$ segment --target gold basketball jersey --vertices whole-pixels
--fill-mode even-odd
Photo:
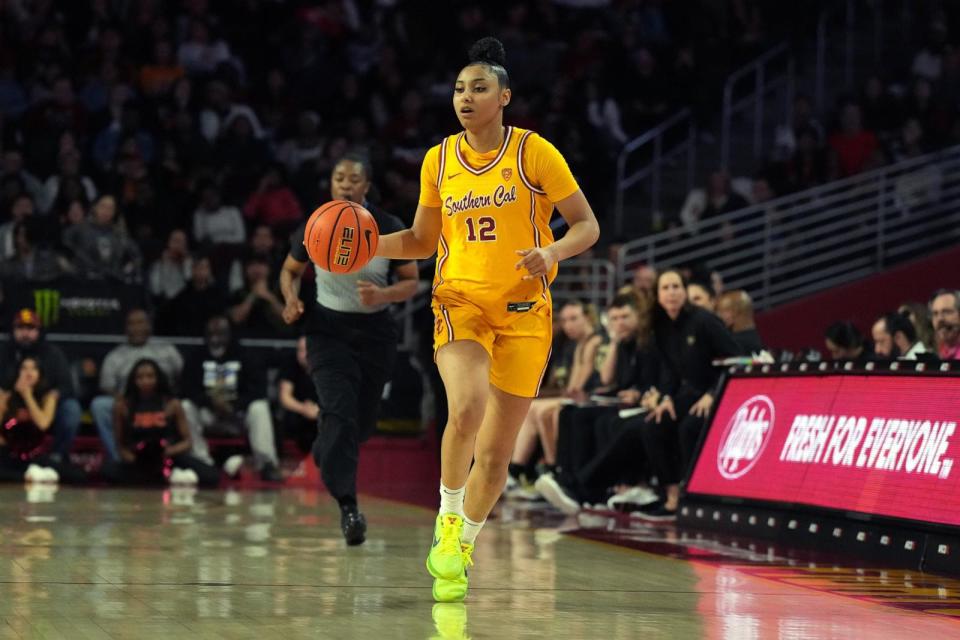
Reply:
[[[547,297],[547,289],[557,272],[556,265],[547,276],[534,280],[522,280],[528,271],[515,269],[520,250],[547,246],[554,241],[549,223],[554,209],[554,203],[575,193],[579,188],[561,154],[548,142],[533,132],[514,127],[506,127],[504,141],[499,149],[480,154],[470,148],[463,133],[448,137],[427,153],[421,175],[421,205],[441,208],[443,218],[434,283],[434,294],[437,299],[465,300],[489,310],[504,311],[507,304],[539,301]]]

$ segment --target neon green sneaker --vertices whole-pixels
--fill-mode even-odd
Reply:
[[[466,568],[473,565],[472,556],[474,545],[465,543],[461,545],[461,556],[463,564],[463,568],[459,576],[453,580],[441,578],[435,578],[432,591],[434,599],[438,602],[443,603],[448,603],[461,602],[465,599],[468,589],[468,577]]]
[[[460,540],[464,523],[460,516],[452,513],[445,513],[437,517],[432,547],[426,560],[426,567],[429,573],[435,578],[449,580],[457,580],[464,572],[463,559]]]
[[[433,637],[437,640],[469,640],[467,633],[467,614],[465,606],[461,603],[438,603],[433,606],[432,617],[438,635]]]

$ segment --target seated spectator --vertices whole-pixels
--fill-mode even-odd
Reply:
[[[917,302],[910,302],[902,304],[898,309],[898,312],[908,318],[914,327],[917,337],[921,343],[923,343],[927,351],[936,351],[936,341],[933,327],[931,319],[929,306],[925,304]]]
[[[851,321],[840,321],[829,326],[825,333],[825,345],[833,361],[852,361],[859,366],[864,364],[871,358],[872,354],[861,333]]]
[[[117,212],[116,201],[113,196],[104,195],[95,202],[88,220],[78,225],[71,226],[64,231],[63,242],[70,251],[79,276],[92,279],[107,279],[131,282],[139,279],[140,259],[140,250],[117,224]]]
[[[278,381],[278,397],[280,406],[284,411],[282,421],[282,429],[284,437],[293,437],[302,452],[307,453],[311,451],[312,444],[317,435],[320,413],[316,391],[311,376],[307,358],[306,337],[302,336],[298,340],[295,354],[279,372]]]
[[[59,460],[66,460],[80,426],[82,411],[67,357],[59,347],[47,341],[36,313],[30,309],[21,309],[14,318],[11,339],[0,346],[0,385],[15,378],[18,364],[26,358],[34,358],[43,372],[46,385],[59,395],[51,429],[54,439],[51,456]]]
[[[140,359],[132,367],[123,388],[123,394],[117,398],[113,408],[112,420],[120,459],[104,461],[100,474],[110,482],[128,484],[149,484],[167,480],[173,483],[196,484],[207,487],[217,487],[221,476],[217,469],[190,455],[191,438],[183,408],[174,395],[168,378],[157,362],[150,359]]]
[[[559,412],[569,399],[584,401],[588,393],[599,384],[598,355],[601,346],[605,341],[605,336],[598,332],[599,322],[593,317],[588,306],[578,300],[569,300],[562,305],[559,312],[561,330],[566,338],[562,350],[551,356],[550,376],[539,397],[534,399],[518,434],[509,471],[516,487],[524,485],[522,475],[528,483],[535,479],[533,459],[538,446],[542,447],[544,462],[551,466],[556,465],[556,446]]]
[[[210,258],[202,254],[196,254],[192,260],[190,281],[176,296],[161,308],[158,319],[159,333],[170,336],[201,336],[208,320],[215,315],[222,314],[228,305],[227,295],[214,279]]]
[[[792,193],[818,186],[826,181],[828,172],[827,159],[823,149],[818,141],[817,133],[814,129],[807,127],[799,130],[796,134],[796,150],[783,162],[775,164],[772,168],[777,193]]]
[[[873,75],[865,82],[861,99],[863,119],[863,124],[866,129],[881,132],[889,131],[896,128],[898,120],[898,110],[896,104],[887,92],[883,82],[880,77]]]
[[[0,262],[0,280],[13,283],[32,282],[46,282],[54,280],[72,271],[72,267],[67,260],[41,244],[44,239],[46,222],[36,218],[28,218],[14,226],[15,255],[11,258]]]
[[[245,264],[245,288],[234,294],[228,315],[242,335],[262,337],[288,334],[289,328],[282,318],[284,306],[278,295],[271,286],[275,279],[271,276],[270,265],[260,256],[249,256]]]
[[[712,287],[709,283],[698,281],[691,281],[687,286],[687,298],[690,303],[712,313],[715,311],[715,306],[716,297]]]
[[[202,19],[197,18],[190,21],[188,35],[179,47],[177,57],[180,65],[191,75],[208,75],[215,71],[219,65],[226,63],[237,63],[232,57],[229,45],[222,39],[211,34],[211,26]]]
[[[637,386],[640,380],[650,377],[642,375],[652,361],[643,350],[649,333],[648,313],[641,307],[646,301],[629,292],[617,295],[611,302],[607,311],[607,325],[610,341],[606,355],[599,369],[600,385],[594,392],[617,398],[624,404],[634,405],[639,402],[643,390]],[[576,484],[575,476],[594,456],[598,443],[597,432],[608,433],[618,418],[618,406],[587,404],[583,406],[567,405],[560,409],[555,449],[555,460],[550,459],[546,450],[544,457],[544,471],[536,481],[536,489],[546,497],[557,495],[558,487],[569,487]],[[576,511],[568,508],[567,513]]]
[[[944,176],[942,168],[935,163],[923,163],[909,171],[897,176],[894,182],[895,204],[903,214],[907,215],[939,201],[943,185]],[[902,126],[899,137],[890,145],[889,155],[892,162],[899,162],[919,157],[927,152],[924,142],[924,132],[919,120],[910,117]]]
[[[269,226],[262,223],[254,227],[250,235],[245,254],[243,258],[235,259],[230,268],[228,282],[229,290],[231,294],[243,289],[245,285],[244,263],[246,258],[250,256],[257,256],[267,261],[271,269],[271,273],[279,273],[285,257],[285,253],[278,245],[275,235]]]
[[[929,353],[923,343],[918,340],[914,326],[906,316],[900,313],[891,312],[883,315],[874,324],[871,331],[874,344],[874,350],[877,357],[887,359],[917,360]]]
[[[129,140],[134,142],[127,151],[135,155],[145,163],[150,164],[154,159],[156,143],[153,136],[141,124],[142,119],[140,109],[136,103],[129,99],[123,106],[120,112],[94,139],[92,147],[92,159],[100,171],[108,172],[119,167],[121,156],[121,149],[124,142]]]
[[[17,252],[16,240],[14,230],[16,226],[35,215],[35,208],[32,200],[28,194],[21,194],[13,199],[9,209],[10,219],[0,226],[0,261],[14,258]]]
[[[60,460],[55,460],[44,454],[46,436],[52,425],[57,411],[59,393],[47,383],[38,358],[28,356],[15,365],[16,373],[12,379],[2,381],[0,388],[0,424],[4,425],[0,433],[0,480],[13,481],[53,481],[78,482],[84,480],[83,472]]]
[[[173,44],[170,40],[160,39],[155,42],[153,49],[153,60],[140,68],[138,80],[142,93],[148,97],[156,97],[165,94],[171,90],[174,85],[185,73],[184,67],[176,62],[174,58]]]
[[[558,467],[551,471],[548,466],[537,480],[535,486],[545,499],[566,514],[575,514],[583,503],[594,503],[606,499],[609,487],[622,484],[634,486],[646,480],[641,434],[642,422],[630,421],[620,417],[620,409],[640,406],[648,410],[655,406],[653,385],[657,382],[660,365],[650,339],[650,313],[648,300],[626,297],[621,300],[614,300],[608,313],[608,324],[612,338],[633,326],[633,340],[620,342],[616,350],[609,351],[601,370],[608,375],[612,359],[616,359],[617,376],[624,379],[616,386],[624,386],[615,395],[618,401],[617,405],[577,409],[566,408],[561,411],[560,419],[562,439],[557,444]]]
[[[851,176],[881,166],[882,160],[878,139],[874,132],[863,129],[860,106],[854,102],[848,102],[841,107],[841,129],[829,137],[828,143],[831,151],[829,176],[831,180]]]
[[[653,294],[653,290],[657,276],[657,270],[651,266],[647,265],[640,265],[634,270],[632,281],[632,287],[636,292],[652,298]]]
[[[911,70],[912,75],[920,77],[932,82],[937,81],[943,73],[944,61],[944,55],[948,50],[948,31],[947,24],[943,17],[937,17],[930,22],[925,46],[916,53],[912,61]]]
[[[168,236],[167,243],[160,257],[150,267],[148,274],[148,286],[151,294],[157,302],[161,304],[175,298],[184,289],[191,278],[193,261],[189,253],[188,238],[186,232],[180,229],[174,229]]]
[[[279,470],[272,417],[266,395],[266,378],[262,367],[258,367],[245,357],[233,339],[229,319],[216,315],[207,322],[203,352],[190,359],[184,369],[183,384],[186,398],[183,403],[193,442],[193,455],[211,465],[213,461],[204,435],[205,431],[234,434],[247,432],[256,467],[264,481],[283,482]]]
[[[706,220],[745,208],[750,205],[745,198],[731,188],[730,175],[723,171],[715,171],[710,176],[707,187],[706,205],[699,219]]]
[[[320,117],[315,111],[305,111],[300,113],[297,122],[297,132],[296,136],[285,141],[281,144],[277,152],[277,158],[284,164],[291,175],[296,175],[302,165],[315,162],[323,157],[324,141],[320,131]]]
[[[935,293],[929,305],[936,341],[937,352],[941,360],[960,360],[960,291],[943,289]]]
[[[754,312],[751,298],[747,292],[741,289],[728,291],[719,296],[716,306],[716,312],[740,347],[743,354],[756,355],[762,352],[765,348],[755,325]]]
[[[288,187],[281,167],[277,165],[270,166],[261,179],[256,191],[250,195],[244,207],[244,215],[250,223],[266,225],[276,231],[278,235],[286,237],[299,225],[304,216],[303,210],[292,190]]]
[[[26,194],[30,196],[35,204],[39,202],[45,197],[44,186],[36,176],[25,168],[23,153],[20,149],[13,146],[5,146],[2,155],[2,163],[0,163],[0,179],[13,178],[22,183]]]
[[[175,346],[158,340],[152,337],[152,329],[150,317],[143,309],[134,308],[127,313],[126,322],[127,343],[117,346],[107,354],[100,368],[100,388],[101,394],[92,400],[90,410],[103,445],[106,459],[116,461],[120,459],[114,436],[113,420],[113,410],[116,396],[123,393],[129,375],[135,364],[142,359],[154,360],[173,385],[179,377],[183,366],[183,358]]]
[[[776,149],[774,153],[774,160],[783,161],[793,156],[798,149],[801,133],[806,132],[813,133],[814,146],[820,146],[824,140],[824,133],[823,128],[816,116],[811,98],[804,94],[798,94],[794,97],[791,121],[777,126],[774,136]]]
[[[646,515],[653,519],[670,519],[675,517],[679,495],[679,481],[691,460],[717,393],[720,371],[712,365],[714,359],[740,355],[742,350],[718,317],[688,303],[683,280],[677,271],[666,271],[660,274],[657,284],[657,304],[653,307],[652,320],[654,337],[661,364],[661,373],[657,388],[658,402],[654,410],[638,420],[644,420],[642,435],[646,457],[665,492],[663,503]]]
[[[65,193],[68,186],[74,184],[79,186],[79,193],[69,195],[72,197],[81,197],[88,202],[92,202],[96,198],[98,193],[95,183],[91,178],[80,173],[81,154],[74,148],[68,148],[60,152],[58,157],[59,173],[51,176],[44,183],[44,199],[37,202],[38,210],[43,213],[49,213],[58,201],[66,200]]]
[[[195,241],[202,244],[221,245],[241,245],[246,239],[246,233],[243,218],[238,208],[222,204],[220,191],[214,183],[208,183],[200,189],[200,204],[194,215],[194,221],[193,233]]]

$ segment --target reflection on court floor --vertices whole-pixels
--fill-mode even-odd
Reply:
[[[423,563],[432,528],[432,511],[374,497],[362,500],[371,526],[368,543],[348,550],[340,537],[336,509],[325,494],[307,490],[265,492],[87,489],[31,490],[9,485],[0,489],[0,620],[0,638],[185,638],[597,638],[747,638],[902,637],[909,633],[931,638],[958,636],[960,624],[950,618],[960,609],[959,582],[915,573],[808,565],[777,550],[738,548],[688,536],[671,528],[625,528],[597,515],[563,520],[542,510],[503,505],[480,537],[466,605],[435,607]]]

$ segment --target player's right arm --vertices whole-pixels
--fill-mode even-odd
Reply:
[[[380,236],[376,256],[400,260],[420,260],[429,258],[436,252],[442,227],[441,201],[438,187],[439,163],[439,145],[430,149],[425,156],[421,170],[421,184],[419,201],[412,228]]]
[[[281,269],[280,276],[280,287],[284,300],[284,306],[282,317],[287,324],[291,324],[297,321],[304,312],[304,306],[299,296],[301,277],[306,268],[307,264],[296,259],[288,254]]]

